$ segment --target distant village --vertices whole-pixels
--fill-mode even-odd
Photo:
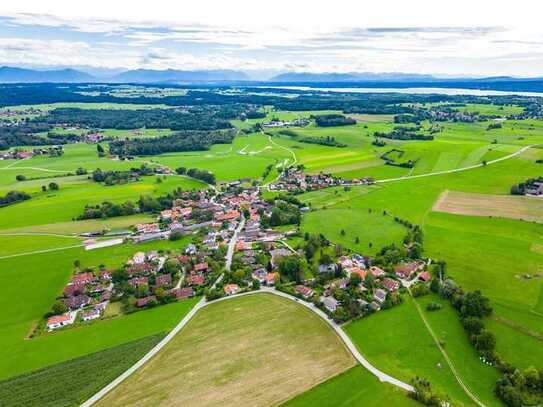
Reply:
[[[11,150],[4,153],[0,154],[0,160],[20,160],[27,159],[31,158],[35,156],[44,156],[57,157],[63,155],[64,151],[62,146],[52,146],[45,148],[34,148],[30,150],[18,149]]]
[[[277,181],[270,184],[268,188],[273,191],[300,192],[304,192],[337,186],[370,185],[374,183],[374,181],[371,177],[367,177],[359,179],[355,178],[350,180],[345,179],[328,174],[321,173],[314,175],[307,175],[301,167],[291,167],[283,172]]]

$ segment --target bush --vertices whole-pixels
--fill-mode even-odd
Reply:
[[[17,175],[16,178],[17,181],[24,181],[26,180],[26,176],[22,175]]]
[[[427,304],[426,309],[429,311],[434,311],[442,309],[442,304],[434,302],[431,302]]]

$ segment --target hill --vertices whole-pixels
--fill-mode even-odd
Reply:
[[[4,66],[0,68],[0,83],[17,83],[21,82],[30,83],[51,82],[66,83],[72,83],[91,82],[96,79],[89,74],[73,69],[49,70],[43,70],[45,71]]]

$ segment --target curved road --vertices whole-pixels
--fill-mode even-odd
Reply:
[[[328,317],[324,312],[317,308],[314,304],[303,301],[295,297],[268,287],[262,287],[257,291],[253,291],[225,297],[209,302],[202,298],[194,307],[165,338],[161,341],[141,359],[122,374],[82,404],[81,407],[90,407],[101,399],[135,372],[161,350],[175,335],[179,333],[182,329],[196,314],[201,309],[211,304],[236,298],[247,295],[252,295],[262,293],[266,293],[280,296],[296,302],[304,306],[312,311],[327,322],[338,335],[358,362],[371,373],[377,377],[380,381],[389,383],[407,391],[415,391],[412,386],[381,371],[375,367],[366,359],[360,353],[354,344],[341,327]]]

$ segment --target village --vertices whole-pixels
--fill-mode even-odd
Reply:
[[[44,156],[57,157],[63,155],[64,151],[62,146],[53,146],[45,148],[34,148],[31,150],[16,149],[8,151],[4,153],[0,154],[0,160],[22,160],[31,158],[35,156]]]
[[[134,225],[134,233],[121,241],[129,245],[167,239],[174,241],[188,235],[191,241],[180,251],[138,251],[121,267],[113,270],[102,267],[81,269],[79,264],[75,264],[76,271],[53,306],[44,328],[48,331],[104,318],[113,303],[120,303],[121,315],[197,296],[204,296],[208,301],[258,289],[263,286],[283,291],[305,301],[314,303],[338,323],[363,316],[401,303],[401,291],[416,284],[428,282],[432,277],[426,269],[427,264],[420,260],[406,260],[392,266],[378,264],[370,257],[348,252],[333,252],[331,243],[323,237],[305,237],[303,243],[299,242],[299,232],[296,227],[289,231],[280,231],[262,226],[268,225],[277,201],[262,199],[260,190],[255,187],[228,186],[224,192],[218,193],[211,191],[183,192],[170,208],[160,212],[155,223]],[[317,261],[307,254],[307,245],[319,245],[321,254]],[[289,172],[289,179],[300,176],[298,172]]]
[[[299,193],[331,187],[338,186],[369,185],[373,184],[374,180],[369,177],[358,179],[356,178],[348,180],[328,174],[321,173],[314,175],[306,175],[302,166],[297,167],[292,167],[284,171],[276,182],[269,184],[268,188],[273,191],[285,191],[295,193]]]

